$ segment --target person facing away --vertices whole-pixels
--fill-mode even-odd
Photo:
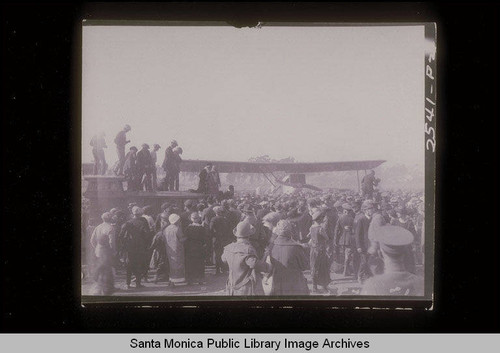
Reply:
[[[258,260],[256,251],[247,239],[255,232],[255,228],[248,222],[240,222],[234,230],[233,233],[236,238],[236,242],[231,243],[225,246],[221,257],[222,261],[228,265],[229,271],[226,287],[228,295],[233,296],[249,296],[255,294],[256,284],[256,277],[255,270]]]
[[[205,268],[205,252],[206,232],[201,223],[201,217],[198,212],[193,212],[190,217],[192,222],[186,228],[185,234],[187,239],[185,243],[185,255],[186,279],[188,284],[193,283],[204,284]]]
[[[112,268],[113,266],[113,255],[112,244],[114,237],[115,229],[111,223],[112,219],[111,213],[105,212],[101,217],[103,222],[94,229],[91,238],[91,244],[94,249],[97,261],[96,268],[94,274],[94,280],[96,283],[96,294],[101,295],[110,295],[114,290],[114,280]]]
[[[424,296],[424,282],[422,277],[411,273],[405,268],[404,262],[404,258],[407,247],[411,245],[414,241],[412,233],[402,227],[389,225],[384,225],[375,229],[374,238],[379,244],[384,263],[384,273],[372,277],[366,280],[361,290],[361,295],[390,296]]]
[[[380,179],[375,178],[375,171],[371,170],[369,174],[363,177],[362,182],[362,188],[361,186],[362,192],[362,196],[367,198],[369,199],[373,198],[374,186],[377,186],[380,181]]]
[[[137,148],[134,146],[132,146],[126,156],[126,159],[123,168],[123,173],[127,182],[127,191],[137,191],[139,188],[138,176],[137,167]]]
[[[216,169],[215,165],[211,165],[213,166],[208,170],[207,181],[207,190],[209,194],[214,195],[218,195],[221,184],[219,174],[217,170]]]
[[[126,282],[127,288],[130,288],[132,276],[135,276],[136,288],[143,287],[141,280],[144,274],[145,257],[147,256],[147,250],[149,246],[148,240],[150,239],[150,228],[148,222],[142,216],[142,208],[133,205],[132,210],[133,218],[126,222],[122,227],[119,238],[120,238],[124,248],[124,253],[126,269]]]
[[[328,285],[330,282],[330,273],[326,249],[328,244],[329,238],[321,224],[324,218],[324,211],[318,210],[312,215],[313,223],[310,228],[308,236],[310,239],[309,243],[310,249],[310,260],[311,274],[313,285],[313,292],[318,292],[318,284],[321,288],[322,292],[328,292]]]
[[[178,144],[176,140],[172,140],[170,145],[165,149],[165,155],[163,163],[162,162],[162,167],[166,173],[165,180],[166,189],[172,191],[174,191],[170,188],[172,177],[172,175],[175,169],[175,155],[173,151],[174,148],[178,146]]]
[[[118,132],[114,140],[115,145],[116,143],[116,147],[118,158],[118,162],[116,166],[114,171],[116,175],[123,175],[123,168],[125,161],[125,148],[126,144],[130,143],[130,140],[127,140],[126,133],[130,131],[131,129],[130,125],[126,124],[124,127],[120,132]]]
[[[102,132],[92,137],[90,144],[93,148],[92,150],[94,159],[94,166],[93,171],[94,175],[104,175],[107,170],[107,164],[105,158],[104,148],[108,148],[107,147],[105,139],[105,134],[106,133]]]
[[[140,177],[141,181],[140,183],[141,189],[148,191],[152,191],[152,187],[151,182],[152,178],[151,175],[153,167],[152,162],[151,155],[149,149],[150,148],[148,144],[142,144],[142,148],[137,154],[137,172]]]
[[[178,214],[172,213],[169,217],[170,225],[166,227],[163,232],[164,240],[164,244],[166,244],[166,253],[169,261],[170,279],[171,284],[173,285],[186,282],[185,271],[185,249],[184,244],[187,239],[183,232],[182,228],[179,223],[181,218]]]
[[[267,262],[271,262],[272,270],[272,279],[269,285],[270,289],[268,292],[269,295],[309,295],[309,289],[307,285],[307,281],[302,272],[308,269],[308,262],[306,252],[301,244],[291,239],[292,231],[292,223],[288,220],[279,220],[273,231],[276,235],[273,245],[270,251],[270,257]],[[264,276],[264,282],[268,279]]]
[[[162,147],[158,144],[154,144],[152,149],[150,153],[151,156],[152,170],[151,174],[152,178],[152,187],[153,191],[157,191],[157,186],[158,188],[157,181],[157,151]]]
[[[173,149],[173,153],[174,153],[172,157],[173,159],[172,165],[169,182],[169,189],[172,191],[179,191],[179,182],[180,166],[182,162],[181,154],[183,153],[182,147],[178,146]]]

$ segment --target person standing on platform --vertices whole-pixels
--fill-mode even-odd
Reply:
[[[384,225],[375,229],[374,239],[379,243],[384,263],[384,273],[372,277],[366,280],[361,290],[361,295],[394,296],[424,296],[424,282],[423,278],[411,273],[405,268],[404,261],[404,257],[408,247],[413,243],[414,238],[411,232],[399,226]]]
[[[205,229],[201,224],[201,218],[198,212],[193,212],[191,215],[191,224],[187,226],[185,234],[187,239],[185,243],[185,255],[186,279],[188,284],[193,283],[204,284],[205,268],[204,260],[205,256],[205,249],[206,235]]]
[[[180,146],[178,146],[173,149],[174,156],[173,154],[173,161],[171,173],[170,190],[173,191],[179,191],[179,182],[180,166],[182,162],[182,159],[180,155],[184,152]]]
[[[172,140],[170,145],[165,150],[165,156],[163,161],[162,166],[166,174],[165,180],[164,184],[167,191],[174,191],[173,182],[173,175],[175,168],[176,159],[174,154],[173,149],[178,146],[177,140]]]
[[[371,170],[369,174],[364,176],[361,183],[362,195],[365,199],[372,199],[373,197],[374,187],[377,186],[381,179],[375,178],[375,171]]]
[[[152,189],[155,193],[156,192],[158,188],[157,181],[157,151],[162,147],[158,144],[154,144],[152,149],[150,153],[151,154],[152,172],[151,170],[152,178]]]
[[[151,176],[153,167],[152,163],[151,156],[149,149],[150,148],[148,144],[142,144],[142,148],[137,154],[137,172],[140,177],[140,189],[147,191],[153,191],[151,183],[152,178]]]
[[[185,271],[185,251],[184,244],[187,238],[186,238],[180,225],[180,216],[174,213],[169,216],[170,225],[163,231],[164,241],[166,245],[166,253],[169,261],[170,277],[170,283],[174,286],[178,284],[186,282]]]
[[[123,129],[117,134],[114,140],[115,143],[117,148],[118,162],[115,168],[114,173],[117,175],[123,175],[123,169],[125,161],[125,146],[131,141],[127,140],[126,133],[130,131],[131,129],[130,125],[125,125]]]
[[[209,173],[212,167],[212,163],[207,163],[207,165],[200,171],[199,176],[199,183],[198,188],[195,192],[206,194],[208,191],[208,183]]]
[[[93,148],[94,164],[93,175],[105,175],[108,166],[106,162],[105,157],[104,148],[108,148],[105,141],[105,134],[106,133],[102,132],[92,137],[90,144]]]
[[[137,153],[138,149],[134,146],[132,146],[127,154],[123,168],[123,173],[127,182],[127,191],[137,191],[139,188],[139,180],[137,169]]]
[[[207,184],[207,190],[209,194],[216,196],[219,194],[219,189],[221,185],[220,178],[218,171],[217,172],[216,168],[213,164],[209,171],[208,169]]]

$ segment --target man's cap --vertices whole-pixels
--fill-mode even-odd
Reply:
[[[131,126],[127,124],[123,127],[126,129],[130,130],[131,128]]]
[[[181,218],[178,214],[172,213],[169,217],[168,219],[171,225],[172,224],[173,224],[177,223],[180,219]]]
[[[136,146],[132,146],[131,148],[130,146],[130,150],[133,150],[137,152],[138,150]]]
[[[143,214],[143,210],[142,208],[137,206],[133,206],[132,209],[132,214],[135,215],[141,215]]]
[[[172,144],[178,145],[177,141],[175,139],[171,141],[171,145]]]
[[[129,210],[130,209],[135,206],[137,206],[137,203],[129,203],[128,206]]]
[[[158,144],[154,144],[153,147],[156,148],[160,148],[162,147]]]
[[[116,215],[117,213],[120,209],[118,208],[113,208],[108,212],[112,215]]]
[[[248,222],[243,221],[243,222],[238,223],[238,224],[235,229],[234,227],[233,233],[236,237],[241,238],[247,238],[254,234],[255,234],[255,228]]]
[[[174,148],[173,151],[174,152],[178,152],[180,154],[184,153],[183,152],[182,148],[179,146],[178,146]]]
[[[141,146],[142,148],[146,148],[149,149],[150,147],[147,143],[143,143]]]
[[[342,201],[338,200],[340,201],[336,201],[333,205],[333,207],[338,208],[338,207],[342,207],[343,204]]]
[[[375,227],[373,231],[373,240],[379,242],[381,250],[386,253],[390,255],[396,255],[403,254],[407,246],[413,243],[414,237],[412,233],[404,228],[399,226],[387,225],[383,226]]]
[[[191,199],[187,200],[184,202],[184,206],[187,207],[192,207],[194,203],[193,200],[189,200]]]

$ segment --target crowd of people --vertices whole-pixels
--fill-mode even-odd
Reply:
[[[164,282],[170,286],[202,284],[207,280],[205,274],[207,267],[214,268],[216,276],[227,276],[227,295],[302,295],[328,293],[332,287],[332,273],[358,281],[363,295],[423,295],[423,280],[419,273],[424,261],[424,204],[422,194],[399,191],[382,192],[366,187],[363,191],[299,192],[277,196],[237,195],[233,193],[226,198],[208,194],[202,201],[188,200],[182,205],[166,202],[158,209],[145,205],[130,204],[127,210],[114,208],[102,214],[102,224],[88,228],[88,240],[93,249],[89,263],[99,294],[109,295],[115,290],[114,275],[118,271],[126,272],[126,289],[132,288],[132,278],[137,288],[150,281]],[[304,275],[309,270],[313,286],[311,290]],[[212,167],[207,166],[207,176]]]

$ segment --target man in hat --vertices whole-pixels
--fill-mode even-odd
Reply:
[[[373,197],[374,187],[377,186],[380,181],[380,179],[376,178],[375,175],[375,171],[371,170],[369,174],[363,177],[361,184],[363,185],[361,186],[362,192],[362,196],[367,199],[372,199]]]
[[[114,170],[115,174],[118,175],[123,175],[123,169],[125,161],[125,146],[131,141],[127,140],[126,133],[130,131],[131,129],[130,125],[125,125],[123,129],[117,134],[114,140],[114,142],[116,145],[118,158],[118,162]]]
[[[215,217],[212,218],[210,224],[210,230],[212,234],[212,240],[215,257],[215,274],[222,274],[226,269],[221,259],[221,257],[224,247],[228,244],[232,242],[232,236],[227,219],[224,216],[224,210],[221,206],[217,206],[212,209],[215,213]]]
[[[154,144],[152,149],[150,153],[151,154],[152,172],[152,187],[153,191],[157,191],[157,151],[161,148],[159,144]]]
[[[191,217],[192,213],[197,212],[196,206],[196,202],[193,200],[186,200],[184,203],[184,211],[180,214],[181,220],[180,224],[184,232],[186,230],[188,226],[191,222]]]
[[[358,282],[363,283],[368,278],[372,276],[372,274],[369,268],[370,254],[367,252],[371,245],[368,236],[368,232],[372,216],[375,210],[374,202],[371,200],[365,200],[361,206],[361,214],[354,220],[354,238],[356,246],[356,250],[354,258],[354,268],[357,275]]]
[[[106,133],[102,132],[92,137],[90,144],[93,148],[92,150],[94,158],[94,164],[93,175],[105,175],[107,168],[107,164],[105,158],[104,148],[108,148],[105,141],[105,134]]]
[[[150,148],[148,144],[144,143],[141,149],[137,154],[137,171],[140,176],[141,180],[141,189],[145,189],[147,191],[153,191],[151,182],[153,166],[151,156],[149,149]]]
[[[206,230],[205,234],[207,235],[206,246],[206,250],[205,263],[208,265],[213,265],[213,248],[212,233],[210,229],[211,220],[215,217],[215,212],[212,210],[215,206],[215,199],[211,196],[207,198],[207,207],[203,211],[201,215],[202,219],[202,224]]]
[[[144,268],[146,261],[147,250],[149,247],[148,239],[150,239],[150,232],[148,222],[142,216],[142,208],[133,205],[132,210],[133,218],[125,223],[122,228],[119,237],[124,247],[124,253],[126,268],[126,284],[128,289],[130,289],[132,275],[135,275],[136,288],[144,287],[141,284],[141,280],[144,274]]]
[[[165,181],[166,189],[174,192],[172,185],[173,175],[175,168],[176,158],[173,149],[178,146],[177,140],[172,140],[170,145],[165,149],[165,155],[164,160],[162,164],[162,168],[164,169],[166,174]]]
[[[337,258],[342,260],[343,266],[343,273],[344,277],[348,276],[351,272],[354,243],[353,234],[353,229],[354,219],[351,214],[352,210],[351,205],[347,202],[342,205],[343,214],[340,216],[335,229],[335,243],[338,250],[338,254]]]
[[[312,216],[313,223],[310,229],[308,236],[310,239],[309,243],[310,249],[310,261],[311,273],[313,288],[313,292],[318,293],[318,285],[320,286],[322,292],[328,292],[328,286],[331,280],[330,277],[330,271],[328,259],[326,251],[327,245],[328,247],[329,238],[325,230],[321,225],[324,218],[324,211],[317,209]]]
[[[139,188],[140,178],[137,172],[137,154],[138,150],[135,146],[131,146],[129,151],[125,157],[125,161],[121,170],[127,182],[127,191],[137,191]]]
[[[178,146],[173,149],[174,156],[173,154],[173,158],[172,167],[171,171],[170,186],[169,185],[170,190],[179,191],[179,182],[180,166],[182,162],[181,154],[183,153],[182,147]]]
[[[416,234],[416,230],[413,222],[409,216],[407,208],[403,206],[397,206],[395,210],[396,217],[392,223],[392,225],[399,226],[409,231],[414,237],[415,242],[411,246],[407,248],[404,258],[406,270],[412,273],[416,274],[416,261],[415,248],[414,250],[415,245],[419,243],[420,239],[417,239]]]
[[[377,228],[374,237],[379,244],[384,263],[384,273],[367,279],[363,286],[360,295],[367,295],[394,296],[420,296],[424,295],[424,282],[423,278],[409,272],[405,267],[404,262],[404,258],[406,250],[414,241],[413,236],[409,231],[401,227],[396,226],[386,225]]]
[[[239,222],[233,232],[236,238],[236,242],[229,244],[225,246],[221,257],[222,261],[228,265],[229,273],[226,288],[229,296],[245,296],[254,295],[257,280],[255,272],[255,268],[258,260],[257,253],[249,241],[249,237],[255,233],[255,228],[248,222]]]

